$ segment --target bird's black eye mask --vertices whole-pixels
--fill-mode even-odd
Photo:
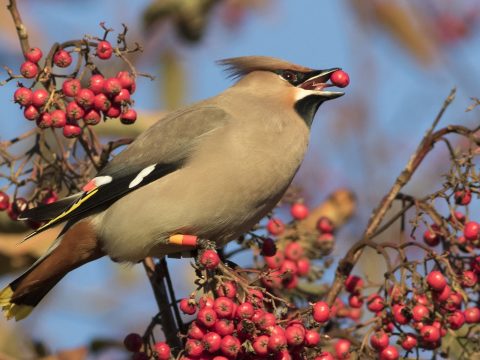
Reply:
[[[274,70],[276,71],[272,71],[277,74],[294,86],[297,86],[303,83],[309,79],[321,73],[323,71],[321,70],[317,70],[309,72],[303,72],[291,70]]]

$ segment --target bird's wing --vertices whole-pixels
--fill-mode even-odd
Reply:
[[[79,216],[84,216],[92,212],[103,209],[121,197],[138,188],[180,169],[188,160],[190,154],[201,140],[202,136],[224,126],[230,120],[230,115],[220,108],[212,106],[190,107],[166,117],[155,124],[143,133],[123,151],[112,159],[83,189],[84,193],[61,213],[53,218],[34,232],[28,235],[27,239],[46,229],[59,223],[74,219]],[[35,217],[28,217],[29,213],[34,215],[38,218],[45,217],[32,209],[21,215],[23,220],[31,220]]]

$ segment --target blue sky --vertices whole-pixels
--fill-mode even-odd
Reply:
[[[266,55],[278,57],[315,68],[343,67],[351,75],[351,85],[342,99],[326,104],[321,108],[312,131],[311,149],[297,179],[306,186],[312,206],[317,203],[338,186],[348,186],[358,194],[361,211],[350,231],[361,229],[372,208],[406,162],[452,87],[459,86],[458,98],[445,117],[450,121],[472,123],[479,115],[462,111],[469,105],[468,97],[478,95],[478,81],[472,81],[465,89],[464,73],[471,79],[478,80],[480,47],[478,32],[469,41],[454,46],[444,54],[450,64],[447,71],[442,64],[428,68],[420,65],[386,34],[379,32],[364,32],[353,15],[348,1],[284,0],[272,3],[271,11],[249,13],[242,26],[235,31],[229,31],[214,17],[202,42],[193,46],[179,45],[174,46],[186,71],[187,85],[186,104],[217,94],[232,83],[213,62],[219,59],[243,55]],[[105,259],[83,267],[68,275],[29,318],[19,325],[29,335],[45,342],[54,350],[82,345],[95,337],[121,338],[129,331],[142,331],[155,311],[154,300],[140,266],[126,267],[119,273],[119,266]],[[80,37],[85,33],[98,33],[98,22],[103,21],[119,30],[121,21],[129,24],[133,34],[142,32],[139,21],[142,10],[148,1],[109,0],[91,1],[67,1],[27,2],[21,5],[25,21],[41,29],[40,44],[44,49],[51,43]],[[17,106],[10,101],[14,88],[12,83],[0,89],[3,123],[1,138],[6,139],[31,125],[23,120]],[[138,109],[162,110],[158,83],[141,80],[135,98]],[[139,62],[140,70],[161,75],[156,64],[158,54],[151,50]],[[0,52],[0,58],[13,68],[19,65],[21,58],[19,47],[16,53],[12,50]],[[368,119],[359,119],[347,109],[357,103],[367,109]],[[346,129],[339,136],[336,121],[341,113],[352,115],[351,123],[345,118]],[[185,294],[191,289],[186,278],[180,278],[177,287]],[[182,271],[187,266],[185,262],[174,261],[175,271]],[[432,185],[421,181],[412,191],[427,189]],[[367,126],[367,131],[357,131],[359,126]],[[174,43],[165,39],[167,45]]]

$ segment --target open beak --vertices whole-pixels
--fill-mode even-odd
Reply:
[[[342,70],[339,68],[332,68],[325,70],[317,70],[310,72],[308,78],[302,83],[297,86],[298,87],[306,90],[313,91],[318,95],[323,97],[327,100],[335,99],[344,95],[344,92],[326,91],[325,88],[336,86],[328,82],[330,80],[331,74],[338,70]]]

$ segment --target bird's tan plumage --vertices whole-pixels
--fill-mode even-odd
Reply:
[[[291,182],[304,157],[309,139],[309,125],[298,112],[297,102],[306,96],[322,96],[322,92],[309,91],[295,86],[280,75],[283,70],[311,73],[312,69],[267,57],[243,57],[222,61],[232,75],[240,78],[237,83],[219,95],[170,114],[142,134],[98,174],[99,185],[83,195],[68,209],[51,221],[52,225],[60,221],[66,221],[66,228],[50,251],[23,275],[0,292],[0,304],[7,315],[18,319],[24,317],[66,273],[83,264],[106,254],[116,261],[136,262],[147,256],[159,257],[183,250],[181,246],[166,243],[171,234],[190,234],[211,240],[222,246],[250,229],[275,206]]]

